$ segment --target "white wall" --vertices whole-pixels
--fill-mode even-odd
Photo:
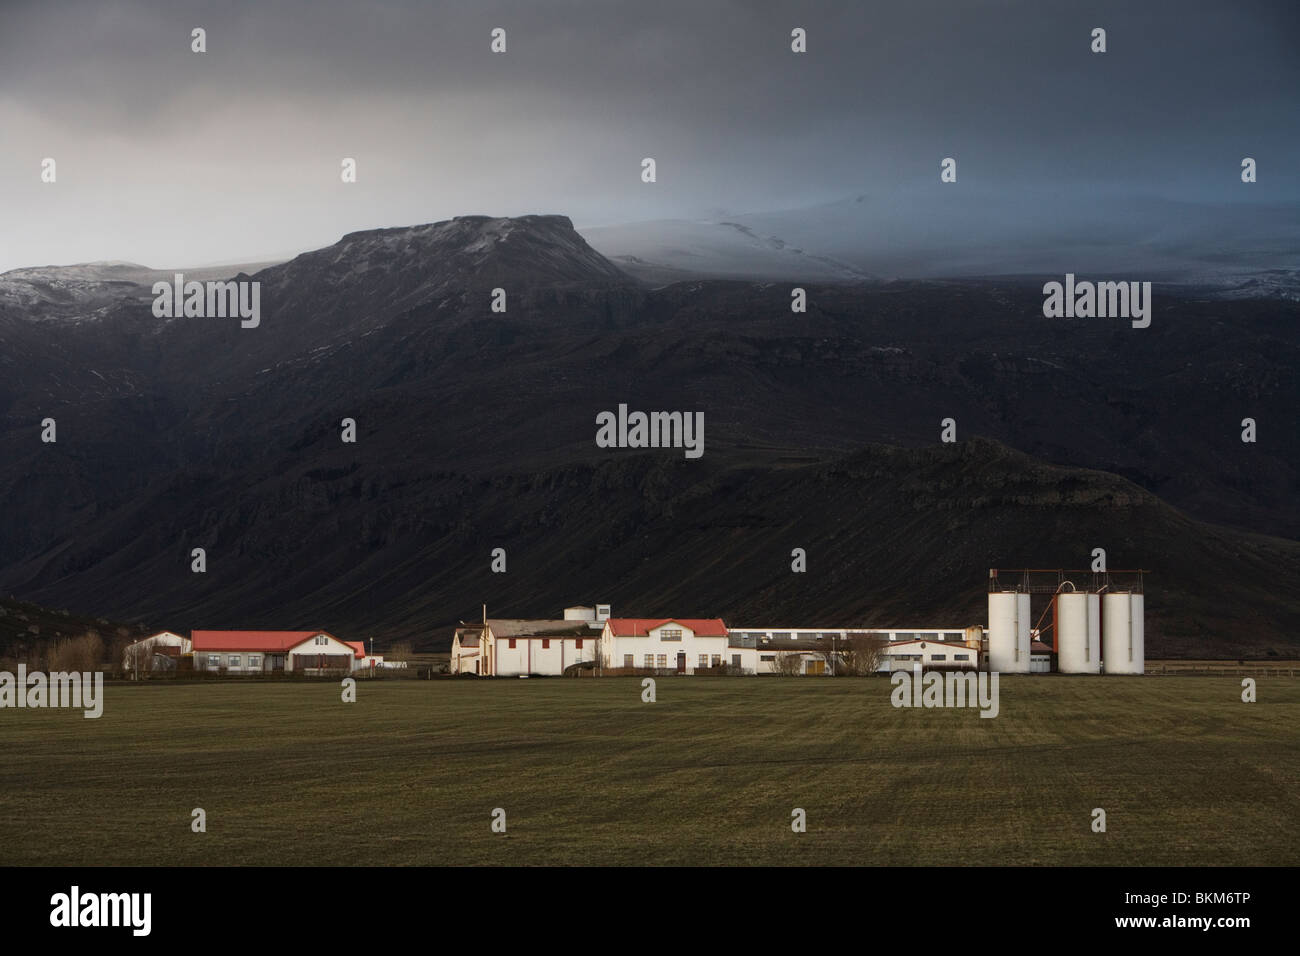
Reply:
[[[314,658],[318,655],[336,656],[346,654],[351,662],[355,660],[355,649],[330,635],[316,635],[290,649],[286,657],[286,669],[291,671],[296,669],[296,659],[300,657],[305,658],[304,666],[313,669],[316,665]],[[316,643],[316,636],[325,636],[325,644]]]
[[[572,636],[538,636],[513,638],[516,647],[510,648],[512,638],[491,636],[492,658],[492,672],[494,676],[516,676],[520,674],[561,675],[566,667],[579,662],[596,660],[599,648],[599,634],[594,631],[590,635],[579,638]],[[473,666],[470,662],[470,673]]]
[[[140,655],[139,664],[142,670],[151,666],[153,652],[159,647],[179,647],[181,655],[191,651],[191,640],[171,632],[164,631],[128,645],[124,650],[123,667],[128,670],[135,666],[135,655]]]
[[[625,655],[632,654],[632,667],[646,668],[646,654],[654,654],[654,663],[648,666],[676,671],[678,652],[686,654],[686,673],[691,674],[699,667],[699,654],[707,655],[708,666],[712,666],[715,655],[719,664],[730,664],[732,655],[741,649],[729,649],[727,636],[698,636],[691,628],[671,621],[652,629],[644,636],[616,636],[608,622],[601,636],[601,648],[602,666],[609,668],[622,668],[626,666]],[[681,639],[666,639],[665,632],[681,631]]]

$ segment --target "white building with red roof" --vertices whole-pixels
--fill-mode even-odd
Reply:
[[[223,631],[195,630],[191,635],[195,671],[218,671],[230,674],[273,673],[287,671],[310,674],[341,671],[349,672],[364,664],[366,657],[363,642],[345,642],[324,631]]]
[[[650,670],[683,674],[692,674],[726,666],[740,667],[739,653],[735,662],[728,655],[728,630],[722,619],[637,619],[611,618],[605,621],[600,641],[600,655],[603,668],[611,670]]]

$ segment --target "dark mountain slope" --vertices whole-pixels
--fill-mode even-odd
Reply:
[[[191,475],[153,498],[172,497],[177,516],[161,524],[148,509],[119,510],[88,528],[88,537],[130,542],[96,563],[96,574],[77,583],[84,600],[112,615],[146,607],[166,626],[301,626],[323,621],[342,631],[376,637],[425,636],[484,602],[502,616],[545,615],[574,600],[608,599],[625,614],[717,613],[734,622],[967,624],[982,621],[985,576],[988,566],[1083,566],[1093,547],[1106,547],[1111,566],[1150,568],[1148,622],[1151,655],[1296,652],[1300,614],[1300,545],[1195,523],[1122,478],[1044,465],[991,441],[920,450],[874,447],[823,465],[738,467],[624,453],[596,465],[574,465],[527,475],[480,478],[429,469],[414,455],[405,456],[379,477],[347,464],[298,466],[272,480]],[[29,575],[24,592],[43,602],[65,593],[84,559],[76,548],[16,570]],[[196,576],[188,571],[188,548],[207,547],[210,571]],[[809,572],[795,575],[788,567],[794,546],[808,550]],[[508,572],[489,573],[490,551],[507,549]]]
[[[159,320],[130,300],[75,326],[0,314],[0,588],[62,606],[183,626],[269,624],[375,628],[378,636],[421,634],[487,601],[535,615],[600,591],[630,611],[789,615],[969,614],[988,565],[1080,564],[1093,546],[1108,547],[1112,565],[1151,565],[1204,551],[1205,563],[1152,581],[1180,599],[1170,636],[1212,635],[1225,646],[1284,637],[1292,599],[1264,573],[1270,555],[1286,577],[1292,544],[1200,525],[1146,494],[1140,515],[1097,502],[1062,523],[1045,498],[1008,493],[1034,474],[1071,482],[1041,462],[1114,471],[1198,518],[1291,538],[1300,533],[1295,497],[1300,466],[1300,305],[1280,301],[1205,301],[1159,290],[1152,328],[1136,331],[1115,320],[1044,320],[1039,289],[1016,283],[968,282],[809,286],[809,314],[790,314],[788,284],[688,282],[652,291],[633,283],[588,248],[562,217],[466,218],[428,226],[361,233],[257,275],[264,284],[262,326],[243,330],[236,319]],[[595,415],[618,406],[705,412],[705,458],[693,463],[666,449],[650,459],[595,448]],[[793,584],[750,564],[772,549],[760,530],[785,528],[795,512],[833,560]],[[1015,457],[1011,475],[969,473],[937,443],[941,418],[955,417],[960,440],[987,436],[1041,460]],[[953,509],[937,498],[930,515],[912,508],[921,474],[939,483],[943,468],[988,485],[969,510],[983,518],[966,533],[949,531]],[[853,454],[873,443],[914,449],[864,453],[897,466],[880,474],[858,539],[840,538],[862,521]],[[619,556],[643,527],[664,536],[629,565]],[[483,578],[493,546],[513,556],[506,577]],[[1216,592],[1241,596],[1205,609],[1204,628],[1186,609]],[[188,553],[196,545],[210,550],[208,575],[190,575]],[[732,508],[748,494],[763,520],[751,530]],[[852,578],[813,577],[849,565],[879,589],[864,592]],[[40,420],[58,418],[59,443],[40,443]],[[1240,420],[1258,419],[1260,442],[1240,442]],[[508,312],[491,313],[489,290],[507,288]],[[342,418],[357,420],[358,443],[339,441]],[[781,542],[770,568],[785,569],[791,544]],[[928,582],[920,567],[949,569]]]

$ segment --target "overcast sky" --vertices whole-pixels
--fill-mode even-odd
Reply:
[[[162,268],[276,257],[331,243],[348,231],[480,214],[563,213],[582,226],[790,208],[873,191],[932,188],[945,155],[958,158],[960,186],[1008,197],[1043,187],[1195,200],[1241,202],[1240,159],[1257,158],[1260,179],[1247,198],[1260,202],[1300,199],[1300,3],[1007,0],[900,0],[894,3],[738,0],[652,0],[648,2],[295,0],[276,2],[4,2],[0,25],[0,268],[118,258]],[[341,158],[356,157],[360,181],[340,183]],[[808,30],[808,54],[790,53],[790,30]],[[489,31],[506,28],[508,52],[491,54]],[[1107,29],[1108,53],[1090,53],[1090,31]],[[640,182],[640,160],[657,159],[658,183]],[[193,27],[206,28],[208,53],[190,52]],[[44,157],[57,160],[57,184],[40,183]]]

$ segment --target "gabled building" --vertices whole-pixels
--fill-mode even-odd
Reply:
[[[163,631],[127,645],[124,650],[123,663],[124,672],[130,676],[137,677],[146,673],[174,671],[180,658],[191,651],[191,640],[169,631]]]
[[[479,673],[488,676],[548,675],[557,677],[573,666],[596,661],[600,634],[584,620],[487,619],[480,632]],[[461,636],[462,647],[467,636]]]
[[[600,652],[602,667],[608,670],[626,671],[641,670],[685,674],[741,666],[740,653],[729,656],[727,627],[721,619],[610,619],[605,621],[601,637]]]
[[[483,632],[487,626],[483,625],[463,625],[456,629],[453,639],[448,671],[452,674],[471,674],[485,676],[486,672],[483,668],[483,658],[481,652]]]
[[[195,631],[191,632],[195,671],[219,671],[230,674],[280,673],[287,671],[308,674],[350,672],[366,659],[363,642],[345,642],[324,631]]]

